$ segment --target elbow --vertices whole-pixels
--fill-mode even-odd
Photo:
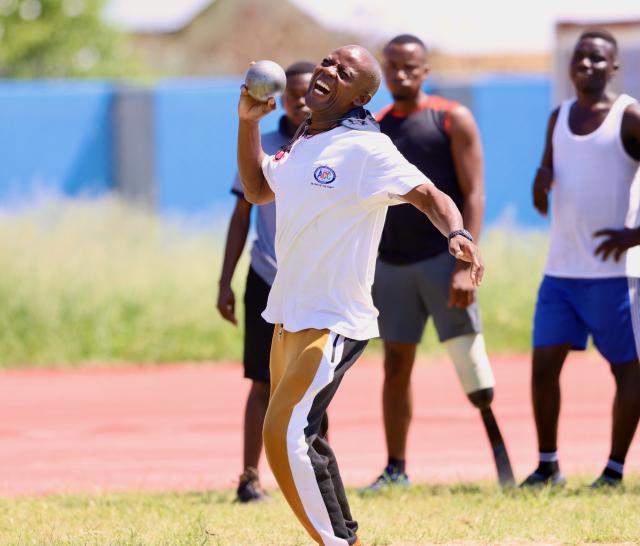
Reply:
[[[263,194],[266,192],[258,191],[260,192],[253,191],[249,191],[245,188],[244,196],[247,201],[253,205],[260,205],[265,204],[271,201],[268,197]]]
[[[486,195],[484,189],[480,188],[478,190],[470,192],[465,198],[465,202],[471,204],[475,208],[479,210],[484,210],[486,203]]]
[[[244,196],[247,201],[253,205],[258,205],[262,204],[260,198],[259,194],[249,191],[246,187],[244,190]]]
[[[256,177],[243,176],[244,173],[240,172],[240,177],[243,189],[244,198],[253,205],[265,204],[266,192],[265,193],[266,180]]]

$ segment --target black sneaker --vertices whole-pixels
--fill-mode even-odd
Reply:
[[[398,472],[390,471],[389,466],[383,470],[383,473],[379,476],[368,486],[361,490],[362,493],[374,493],[393,488],[408,488],[410,484],[410,481],[407,474],[403,472]]]
[[[257,469],[251,467],[247,467],[239,479],[239,484],[237,490],[236,502],[242,503],[246,503],[264,501],[270,499],[269,495],[261,488]]]
[[[554,472],[550,475],[542,474],[536,470],[525,479],[520,485],[521,488],[534,488],[546,486],[559,487],[564,487],[566,484],[566,480],[562,474],[558,471]]]
[[[622,478],[617,478],[607,475],[603,473],[589,486],[592,489],[598,489],[613,488],[622,487]]]

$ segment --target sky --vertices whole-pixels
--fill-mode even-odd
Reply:
[[[640,20],[640,0],[535,0],[526,2],[512,0],[289,0],[326,26],[386,38],[404,31],[420,36],[428,45],[453,53],[464,53],[543,52],[553,47],[553,26],[556,20],[593,21],[631,19]],[[178,28],[187,22],[212,0],[110,0],[107,9],[109,18],[127,27],[142,30],[169,30]]]

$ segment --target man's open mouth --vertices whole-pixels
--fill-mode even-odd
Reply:
[[[319,80],[317,80],[314,85],[313,90],[314,93],[319,95],[323,95],[324,96],[329,94],[331,90],[329,86],[325,83]]]

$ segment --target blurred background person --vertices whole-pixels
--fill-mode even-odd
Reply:
[[[585,350],[590,334],[596,348],[609,363],[616,384],[609,461],[592,487],[620,485],[622,481],[625,459],[640,417],[640,244],[639,185],[638,168],[640,164],[640,107],[634,98],[613,91],[609,84],[619,67],[617,42],[613,35],[603,29],[583,32],[575,46],[568,70],[575,89],[575,97],[562,102],[549,118],[544,154],[533,184],[534,207],[543,215],[547,215],[549,192],[553,193],[549,252],[542,282],[539,289],[533,328],[533,356],[531,388],[539,451],[539,465],[523,483],[525,487],[545,484],[564,485],[565,479],[560,471],[557,450],[557,436],[560,407],[560,374],[569,350]]]
[[[237,501],[244,502],[262,500],[267,496],[259,484],[258,465],[262,449],[262,429],[269,398],[269,362],[273,325],[266,322],[261,315],[266,306],[268,295],[276,273],[276,262],[274,245],[275,231],[275,202],[257,206],[256,225],[256,236],[251,249],[251,260],[245,288],[244,303],[244,376],[251,380],[251,386],[246,402],[244,424],[243,472],[240,476],[237,491]],[[231,190],[237,199],[229,224],[219,285],[217,307],[222,317],[237,326],[235,295],[230,285],[248,235],[252,205],[244,197],[241,183],[237,175]],[[267,153],[273,154],[283,145],[290,141],[298,127],[310,113],[305,103],[305,96],[315,67],[311,62],[299,61],[286,69],[287,84],[281,100],[285,114],[280,118],[278,130],[262,135],[262,145]]]
[[[449,254],[446,243],[436,228],[416,209],[405,204],[389,208],[380,245],[373,292],[375,304],[379,311],[380,334],[384,342],[383,412],[388,461],[383,473],[367,488],[372,492],[391,485],[409,485],[405,466],[407,437],[412,414],[411,376],[416,354],[427,320],[432,317],[439,337],[454,364],[462,386],[472,404],[479,409],[493,448],[501,484],[512,485],[513,477],[507,453],[491,407],[495,382],[482,334],[475,289],[469,277],[469,264],[458,262]],[[426,45],[414,35],[402,34],[391,39],[383,49],[383,69],[386,83],[394,102],[377,114],[382,132],[388,135],[402,154],[454,201],[463,214],[464,222],[476,242],[480,236],[484,207],[483,154],[479,135],[472,113],[459,103],[424,93],[423,84],[429,73]],[[429,392],[420,392],[420,396],[429,397]]]

